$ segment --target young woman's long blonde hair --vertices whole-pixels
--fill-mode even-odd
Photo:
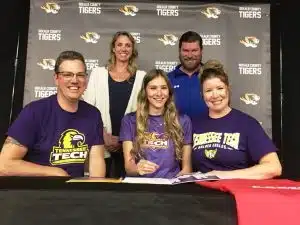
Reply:
[[[184,137],[183,130],[179,122],[179,118],[177,110],[174,102],[173,91],[171,84],[167,76],[163,70],[157,69],[153,69],[148,72],[144,78],[143,82],[142,87],[138,95],[137,105],[136,120],[136,125],[137,131],[135,144],[131,154],[136,158],[143,155],[141,148],[145,140],[145,131],[146,133],[148,128],[149,108],[149,104],[146,92],[146,89],[149,82],[158,77],[162,77],[166,81],[169,91],[169,97],[165,105],[164,110],[162,115],[164,119],[164,126],[165,132],[169,139],[173,141],[175,147],[176,157],[178,160],[182,159],[182,150]]]

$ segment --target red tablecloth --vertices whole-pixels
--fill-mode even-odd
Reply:
[[[210,182],[211,181],[201,182],[196,182],[203,186],[227,192],[229,192],[234,195],[236,202],[238,221],[238,225],[300,225],[300,182],[283,179],[259,180],[231,179],[233,180],[222,180]]]

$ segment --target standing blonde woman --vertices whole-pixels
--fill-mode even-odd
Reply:
[[[123,115],[136,110],[137,98],[138,93],[141,87],[145,72],[138,70],[136,61],[138,54],[135,41],[131,34],[125,31],[115,33],[110,44],[110,57],[106,66],[96,68],[91,72],[87,89],[84,95],[84,100],[97,107],[100,111],[102,116],[104,127],[104,139],[106,152],[105,153],[105,159],[107,167],[107,176],[116,177],[124,176],[124,162],[121,147],[119,143],[119,134],[121,122]]]
[[[144,79],[141,91],[138,96],[138,106],[136,112],[128,114],[123,119],[120,134],[120,140],[123,141],[123,147],[126,171],[128,176],[143,176],[150,177],[171,178],[177,175],[191,172],[191,143],[192,139],[191,132],[191,122],[189,117],[185,115],[178,115],[174,102],[172,89],[169,81],[165,73],[161,70],[154,69],[148,72]],[[180,162],[182,163],[181,169]]]

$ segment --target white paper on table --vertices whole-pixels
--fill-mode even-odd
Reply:
[[[199,181],[217,180],[221,179],[219,177],[215,176],[208,176],[200,172],[195,172],[197,173],[194,173],[183,175],[173,178],[169,179],[165,178],[156,178],[136,177],[125,177],[122,181],[122,183],[128,183],[147,184],[153,184],[168,185],[172,185],[177,184],[194,182]]]

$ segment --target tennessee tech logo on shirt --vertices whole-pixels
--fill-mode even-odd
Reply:
[[[240,134],[241,133],[231,133],[211,132],[207,132],[205,133],[197,134],[193,134],[193,149],[196,150],[204,150],[204,154],[207,158],[212,159],[216,157],[219,148],[220,149],[233,150],[237,150],[239,146]]]
[[[42,9],[47,13],[57,14],[59,12],[60,8],[60,7],[57,3],[53,2],[46,2],[45,4],[41,6],[41,10]]]
[[[93,43],[93,44],[97,43],[100,38],[100,35],[98,33],[94,32],[86,32],[85,34],[80,36],[81,39],[85,40],[86,43]]]
[[[150,148],[155,150],[160,149],[167,149],[169,146],[168,139],[167,135],[163,133],[161,134],[154,132],[145,132],[144,135],[144,143],[142,147],[145,148]]]
[[[125,15],[128,16],[128,15],[131,16],[135,16],[136,14],[139,10],[135,5],[126,5],[122,7],[118,10],[121,12]]]
[[[88,146],[85,142],[85,138],[84,134],[81,133],[74,129],[68,129],[62,133],[60,138],[59,141],[59,146],[54,146],[52,151],[50,154],[50,161],[51,165],[58,165],[76,163],[84,163],[88,155]]]
[[[206,10],[202,10],[201,13],[205,15],[207,18],[211,18],[215,19],[219,18],[220,13],[221,15],[221,10],[215,7],[210,7],[206,8]]]

